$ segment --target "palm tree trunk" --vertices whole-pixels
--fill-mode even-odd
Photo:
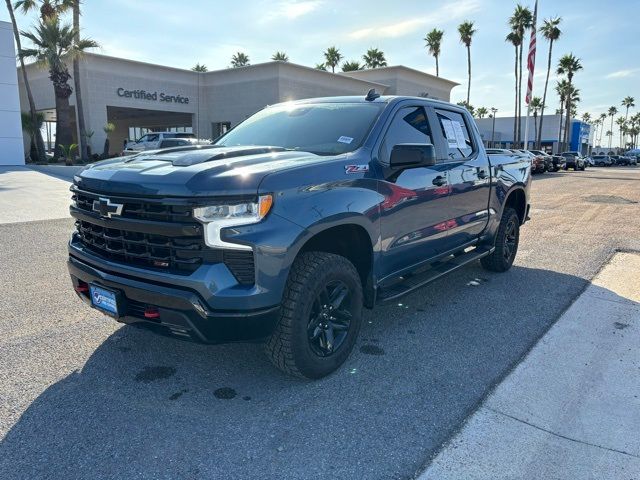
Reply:
[[[534,138],[538,139],[537,138],[538,129],[537,120],[537,112],[534,112],[533,116],[534,118]],[[535,145],[535,142],[534,143]]]
[[[436,76],[439,77],[439,62],[437,54],[435,57],[436,67]]]
[[[566,118],[564,130],[564,147],[565,151],[569,150],[570,139],[571,119],[571,99],[568,95],[566,102]],[[571,85],[571,83],[568,84]]]
[[[563,112],[564,105],[565,103],[563,98],[560,103],[560,118],[559,122],[558,141],[558,154],[562,153],[562,136],[563,118],[564,110]]]
[[[78,140],[80,156],[81,160],[86,161],[88,157],[87,143],[85,123],[83,104],[80,85],[80,73],[79,60],[76,55],[73,60],[74,83],[76,100],[76,115],[78,124],[79,136]],[[74,0],[73,5],[73,25],[75,32],[74,41],[77,45],[80,40],[80,28],[79,24],[80,10],[80,0]]]
[[[513,144],[513,148],[516,148],[517,135],[518,115],[518,65],[517,61],[518,57],[518,48],[516,44],[515,49],[514,71],[515,79],[515,104],[514,125]]]
[[[54,157],[56,159],[63,155],[63,150],[60,145],[67,147],[73,143],[73,138],[71,130],[71,113],[69,101],[68,89],[64,89],[64,85],[54,85],[56,113],[56,142]]]
[[[610,130],[612,134],[612,135],[609,136],[609,147],[607,148],[611,149],[612,141],[613,131],[613,127],[614,115],[611,115],[611,125]]]
[[[20,36],[12,5],[10,0],[5,0],[12,24],[14,37],[16,42],[18,53],[18,57],[21,68],[25,89],[27,96],[32,125],[34,126],[35,143],[37,155],[37,161],[42,162],[46,162],[46,150],[40,129],[36,127],[38,125],[36,108],[25,67],[24,60],[21,54],[20,54],[22,50]]]
[[[470,94],[471,74],[471,67],[470,50],[470,46],[467,46],[468,62],[468,78],[467,99],[467,107],[471,106],[470,105]]]
[[[537,136],[536,143],[536,148],[541,150],[541,144],[542,128],[544,115],[544,111],[546,103],[547,90],[551,67],[552,57],[552,52],[553,40],[550,40],[548,59],[548,65],[545,83],[540,116],[540,123]]]

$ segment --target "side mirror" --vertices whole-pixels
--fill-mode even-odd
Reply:
[[[393,168],[415,168],[419,167],[432,166],[436,164],[436,158],[435,147],[431,144],[398,144],[393,147],[390,158],[390,166]]]

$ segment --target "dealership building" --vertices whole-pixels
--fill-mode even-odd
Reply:
[[[107,123],[113,123],[116,130],[109,134],[111,154],[119,154],[125,141],[138,138],[146,132],[167,130],[192,132],[200,138],[215,138],[265,106],[286,101],[314,97],[345,95],[364,95],[373,87],[379,94],[420,96],[449,101],[452,88],[458,83],[403,66],[395,66],[335,74],[287,62],[276,61],[203,73],[171,67],[94,54],[85,54],[81,60],[80,72],[86,130],[94,134],[88,139],[93,152],[102,152],[106,134],[103,129]],[[55,101],[53,89],[47,70],[33,64],[26,67],[37,110],[44,112],[47,122],[55,122]],[[22,111],[29,111],[23,84],[20,77],[20,102]],[[53,143],[51,123],[47,123],[47,140]],[[70,100],[75,119],[75,95]],[[15,62],[12,71],[15,77]],[[74,130],[77,139],[77,126]]]
[[[495,148],[512,148],[514,137],[514,117],[497,117],[491,118],[475,119],[486,147],[491,145]],[[558,153],[559,149],[558,141],[561,130],[563,134],[567,119],[558,115],[545,115],[542,123],[541,142],[541,148],[549,153]],[[578,151],[585,155],[590,153],[590,147],[593,143],[594,137],[594,132],[590,124],[572,118],[570,129],[570,141],[567,151]],[[534,116],[529,117],[529,135],[528,142],[529,148],[533,148],[534,141],[537,133],[534,124]],[[526,119],[523,116],[521,124],[521,136],[524,142],[525,123]],[[538,117],[538,124],[541,118]]]

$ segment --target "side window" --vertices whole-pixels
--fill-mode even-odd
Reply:
[[[146,142],[153,142],[158,141],[159,137],[159,135],[157,134],[148,134],[146,140]]]
[[[471,136],[462,114],[454,111],[436,109],[435,111],[444,137],[448,144],[448,153],[449,159],[453,160],[464,159],[470,156],[474,153],[474,146],[471,140]]]
[[[163,133],[163,138],[170,139],[177,137],[176,136],[176,135],[172,133],[165,133],[164,135]]]
[[[395,115],[390,126],[385,135],[380,151],[380,161],[388,163],[390,159],[391,151],[395,145],[405,143],[432,143],[431,134],[425,111],[422,107],[403,107]]]

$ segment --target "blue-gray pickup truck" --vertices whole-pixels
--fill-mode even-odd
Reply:
[[[448,103],[416,97],[380,96],[371,90],[366,96],[311,99],[270,106],[252,116],[208,146],[192,146],[108,160],[90,165],[75,176],[70,211],[77,222],[68,247],[68,266],[75,291],[87,303],[121,322],[144,326],[170,336],[203,342],[262,341],[272,362],[288,374],[318,379],[336,370],[349,356],[361,327],[362,309],[394,300],[466,264],[479,260],[487,270],[502,272],[510,268],[516,255],[521,225],[528,219],[531,164],[522,157],[487,155],[473,119],[465,109]]]

